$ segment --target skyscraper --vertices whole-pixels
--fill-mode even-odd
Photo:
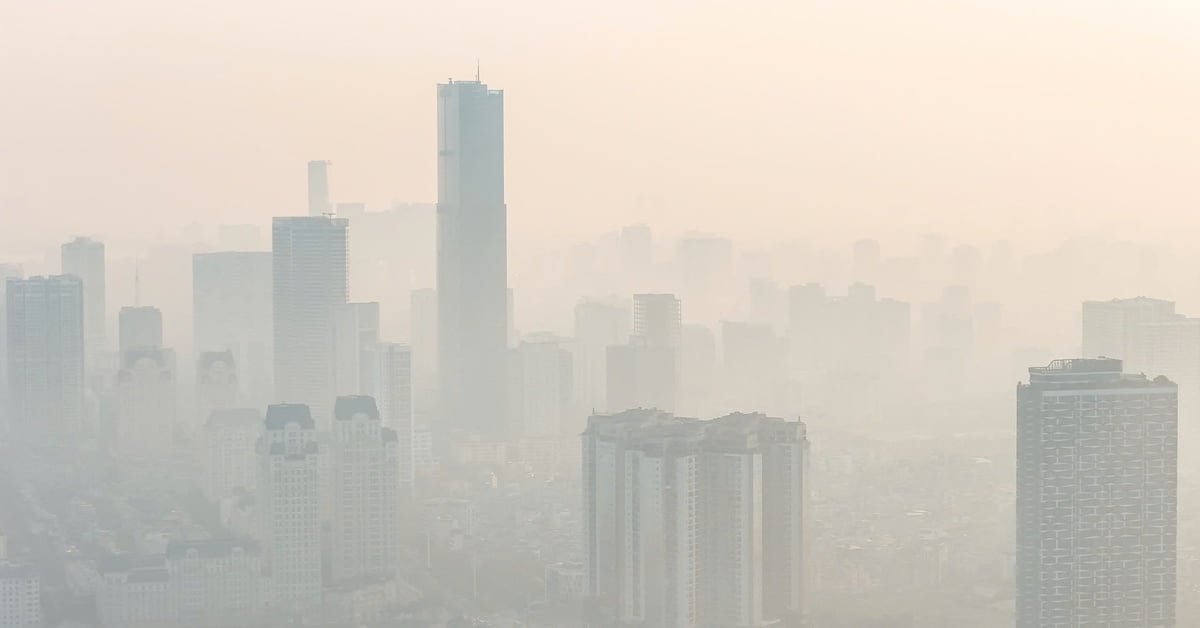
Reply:
[[[735,414],[710,421],[679,418],[653,410],[636,410],[591,418],[583,437],[583,472],[586,593],[604,616],[596,620],[623,626],[695,627],[700,626],[749,627],[766,626],[803,612],[807,438],[805,424],[754,414]]]
[[[101,363],[107,350],[106,341],[107,330],[106,305],[106,273],[105,246],[102,242],[85,237],[77,237],[73,241],[65,243],[61,246],[61,269],[63,275],[72,275],[80,278],[83,286],[84,302],[84,318],[85,352],[90,368],[94,369]]]
[[[205,352],[232,351],[243,391],[255,405],[265,405],[273,395],[272,255],[270,251],[238,252],[225,251],[193,254],[193,348],[197,356]]]
[[[305,403],[322,422],[330,416],[334,396],[334,362],[333,321],[336,306],[347,303],[348,293],[348,220],[323,216],[278,217],[273,220],[273,294],[275,381],[275,398],[291,403]]]
[[[80,278],[65,275],[24,279],[8,279],[6,292],[7,346],[10,407],[9,418],[11,427],[32,436],[39,435],[73,433],[80,428],[83,416],[84,380],[84,354],[83,288]]]
[[[328,161],[319,160],[308,162],[307,186],[308,190],[308,208],[310,216],[320,216],[330,213],[333,207],[331,203],[328,174]]]
[[[478,80],[453,82],[438,85],[438,330],[441,412],[450,426],[488,439],[505,437],[505,374],[508,322],[507,305],[507,225],[504,189],[503,94]]]
[[[1177,393],[1175,384],[1162,377],[1123,374],[1120,359],[1071,359],[1029,369],[1030,382],[1017,387],[1016,610],[1017,628],[1074,628],[1086,626],[1175,627],[1177,508]]]
[[[201,435],[202,452],[205,470],[205,493],[209,500],[215,503],[234,494],[235,489],[241,489],[254,494],[258,481],[258,466],[255,449],[258,441],[263,432],[263,421],[261,411],[253,408],[224,408],[213,410],[208,417]]]
[[[573,367],[574,398],[582,408],[593,409],[606,407],[607,351],[608,346],[624,345],[628,340],[630,327],[630,316],[627,308],[594,300],[584,300],[577,304],[574,312]]]
[[[260,506],[260,535],[265,551],[264,565],[272,577],[273,605],[285,612],[301,612],[320,603],[322,584],[320,452],[315,432],[315,424],[308,408],[301,404],[277,404],[269,406],[264,423],[264,431],[257,448],[259,460],[258,502]]]
[[[398,531],[398,481],[397,438],[395,432],[383,426],[375,400],[368,396],[340,396],[336,402],[334,412],[332,464],[335,511],[332,524],[332,574],[335,581],[368,574],[391,574],[397,569]]]

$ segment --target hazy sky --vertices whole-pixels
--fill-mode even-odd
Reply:
[[[1192,217],[1200,197],[1200,3],[1195,0],[826,0],[390,1],[0,0],[0,204],[6,219],[43,233],[125,231],[136,220],[163,229],[193,221],[262,223],[271,215],[303,213],[305,160],[331,159],[335,200],[362,200],[379,207],[391,200],[433,200],[435,189],[435,84],[451,76],[470,78],[480,57],[485,81],[506,91],[508,199],[514,239],[545,233],[581,233],[641,220],[666,230],[708,229],[744,236],[802,237],[829,233],[886,237],[891,230],[940,230],[967,238],[1062,232],[1078,227],[1149,238],[1180,234],[1155,219]]]

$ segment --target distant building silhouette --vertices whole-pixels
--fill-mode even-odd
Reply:
[[[330,198],[330,190],[328,172],[329,161],[308,161],[307,187],[308,191],[308,212],[310,216],[321,216],[332,212],[333,208]]]
[[[83,284],[84,300],[84,318],[85,352],[89,370],[95,372],[101,368],[109,350],[107,344],[106,271],[105,246],[103,242],[85,237],[79,237],[61,246],[61,267],[63,275],[73,275],[80,278]]]
[[[192,261],[193,299],[193,347],[196,357],[205,352],[231,351],[237,368],[242,391],[254,405],[266,405],[273,395],[272,253],[268,251],[239,252],[194,253]]]

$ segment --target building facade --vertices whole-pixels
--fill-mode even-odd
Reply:
[[[82,426],[84,414],[85,351],[83,295],[82,282],[77,277],[65,275],[24,279],[8,279],[6,293],[7,350],[9,387],[9,420],[11,429],[31,435],[76,433]]]
[[[454,81],[438,86],[438,208],[437,293],[440,412],[453,428],[491,439],[501,439],[505,436],[506,350],[508,343],[507,223],[504,187],[503,93],[477,81]]]
[[[626,626],[698,627],[702,626],[749,627],[767,626],[803,613],[807,438],[804,424],[753,414],[736,414],[709,421],[679,418],[655,410],[633,410],[611,415],[592,416],[583,437],[583,472],[586,593],[601,616],[594,619]]]
[[[335,403],[332,461],[334,500],[332,535],[332,574],[334,581],[341,581],[366,574],[394,574],[397,565],[399,501],[397,440],[395,432],[383,426],[375,400],[368,396],[341,396]]]
[[[1017,628],[1175,627],[1177,508],[1177,393],[1175,384],[1165,378],[1123,374],[1120,359],[1073,359],[1029,369],[1030,381],[1017,387],[1016,612]]]
[[[304,217],[278,217],[273,220],[273,310],[275,398],[283,402],[306,404],[322,426],[327,424],[335,394],[335,364],[333,327],[335,307],[348,302],[348,220],[320,216]]]
[[[321,503],[320,453],[315,430],[315,423],[308,407],[301,404],[276,404],[268,407],[264,424],[264,431],[257,448],[259,459],[258,501],[260,512],[260,539],[263,543],[265,568],[270,577],[273,609],[286,613],[302,613],[320,603],[322,587]]]

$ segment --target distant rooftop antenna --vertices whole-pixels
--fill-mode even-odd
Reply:
[[[135,306],[140,306],[140,259],[135,261]]]
[[[476,73],[475,78],[476,82],[481,82],[480,62],[479,58],[477,58],[477,62]]]

